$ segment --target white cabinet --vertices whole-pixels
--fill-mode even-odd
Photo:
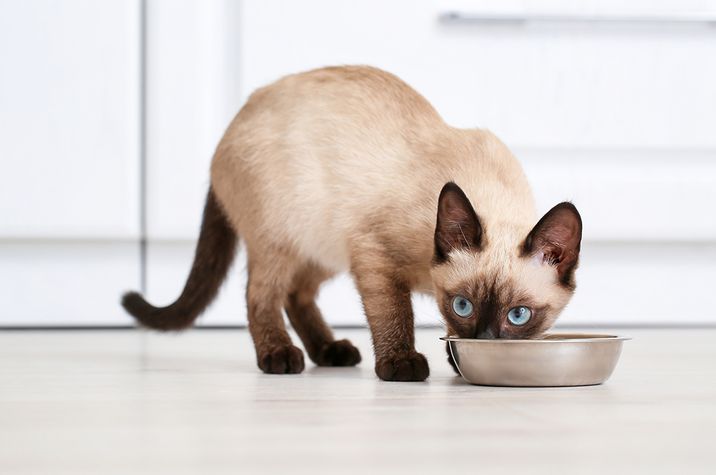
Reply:
[[[140,188],[140,4],[139,0],[71,1],[29,0],[0,3],[0,161],[0,286],[3,290],[4,311],[0,315],[0,325],[125,324],[118,303],[120,290],[139,286]]]
[[[449,123],[459,126],[488,126],[504,139],[522,159],[535,191],[539,207],[544,211],[560,200],[572,199],[581,210],[586,224],[579,293],[561,321],[569,323],[693,323],[713,321],[714,311],[704,311],[699,303],[664,296],[710,292],[706,283],[716,279],[716,217],[710,208],[716,200],[716,92],[716,30],[703,22],[669,23],[670,18],[714,18],[715,4],[696,1],[565,2],[555,1],[536,2],[405,0],[399,1],[267,0],[242,2],[237,21],[239,57],[238,82],[242,101],[255,89],[287,74],[331,64],[371,64],[396,73],[428,98]],[[344,280],[325,288],[322,296],[333,323],[363,323],[358,301],[348,281]],[[521,15],[527,18],[563,14],[573,21],[507,23],[503,22],[444,23],[438,20],[448,10],[478,16]],[[233,281],[205,322],[235,322],[224,301],[242,302],[240,286]],[[198,227],[199,204],[188,205],[178,196],[182,207],[195,207],[175,235],[194,236]],[[166,261],[181,282],[189,266],[191,246],[187,243],[183,260]],[[428,303],[418,310],[423,322],[436,322],[438,312]],[[194,176],[191,188],[202,194],[206,184]],[[616,21],[580,21],[591,18],[612,18]],[[243,315],[244,308],[232,308],[230,312]],[[180,290],[176,287],[165,293],[167,298]]]
[[[675,25],[664,22],[515,21],[440,22],[440,15],[452,11],[472,17],[543,17],[556,13],[573,19],[656,15],[662,19],[715,15],[716,4],[699,0],[545,1],[341,0],[183,0],[29,1],[0,3],[0,285],[12,295],[10,308],[0,316],[0,324],[125,324],[130,321],[117,304],[120,291],[138,287],[141,268],[139,242],[146,238],[147,296],[159,305],[178,296],[191,263],[209,178],[210,157],[227,124],[253,90],[284,75],[325,65],[365,63],[393,71],[421,92],[452,125],[490,127],[509,144],[524,163],[541,211],[564,199],[573,199],[585,218],[585,242],[578,294],[563,321],[575,323],[707,322],[716,316],[694,300],[663,296],[708,294],[707,284],[716,278],[716,216],[710,208],[716,193],[716,30],[697,22]],[[243,253],[221,295],[202,322],[212,324],[245,323]],[[325,287],[321,300],[331,323],[363,324],[362,310],[350,281],[344,277]],[[439,320],[433,303],[419,299],[416,315],[423,324]],[[142,168],[142,138],[146,139],[145,164]],[[146,70],[142,71],[142,49],[146,55]]]
[[[139,153],[139,2],[119,0],[101,2],[30,0],[0,3],[0,59],[2,66],[0,77],[0,155],[3,165],[0,177],[0,233],[1,237],[34,238],[137,238],[139,231],[138,209]]]

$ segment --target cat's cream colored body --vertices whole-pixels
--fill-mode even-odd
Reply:
[[[357,241],[366,241],[375,227],[376,239],[390,240],[390,248],[402,251],[414,273],[416,290],[431,291],[430,270],[438,193],[448,180],[459,185],[474,205],[483,222],[492,256],[511,256],[537,220],[530,188],[520,165],[505,145],[488,130],[450,128],[422,96],[391,74],[367,66],[317,70],[287,77],[254,93],[228,129],[212,164],[212,184],[231,221],[251,247],[283,246],[333,272],[348,271]]]
[[[268,373],[298,373],[304,369],[303,352],[294,345],[285,327],[284,314],[303,343],[310,359],[320,366],[353,366],[362,360],[358,349],[346,340],[336,340],[315,302],[321,283],[338,272],[351,271],[373,336],[376,375],[390,381],[423,381],[430,375],[427,359],[415,350],[411,292],[433,293],[450,333],[469,338],[532,338],[547,330],[573,294],[581,234],[581,218],[572,203],[560,203],[537,221],[532,195],[521,166],[504,144],[486,130],[449,127],[425,99],[395,76],[371,67],[331,67],[289,76],[255,92],[234,119],[216,150],[211,170],[211,181],[194,262],[180,297],[168,307],[154,307],[136,292],[124,295],[123,306],[144,325],[164,331],[188,327],[214,298],[235,254],[238,237],[244,242],[248,258],[247,306],[249,327],[256,349],[258,367]],[[514,311],[527,318],[515,324]]]

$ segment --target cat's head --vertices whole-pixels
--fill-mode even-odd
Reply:
[[[439,195],[433,265],[431,273],[439,307],[447,325],[449,334],[465,338],[533,338],[548,330],[570,299],[576,286],[574,273],[578,263],[582,230],[581,218],[575,207],[567,202],[558,204],[542,217],[529,232],[518,233],[485,227],[463,191],[455,183],[447,183]]]

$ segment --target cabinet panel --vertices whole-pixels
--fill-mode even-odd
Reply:
[[[76,1],[30,0],[0,3],[0,60],[2,67],[0,78],[0,158],[2,165],[0,176],[0,236],[11,237],[96,238],[137,237],[139,228],[139,121],[140,13],[138,0]]]
[[[434,0],[381,2],[377,0],[359,2],[324,0],[270,0],[259,2],[244,2],[241,14],[241,84],[244,98],[254,89],[285,74],[331,64],[372,64],[396,73],[426,96],[452,125],[489,127],[513,146],[546,147],[651,147],[694,148],[715,147],[716,99],[716,61],[716,33],[706,25],[667,26],[599,25],[578,23],[563,25],[501,24],[447,24],[437,21],[440,14],[456,7],[452,3]],[[498,2],[478,2],[458,2],[467,11],[504,11]],[[580,8],[572,7],[573,15],[590,15],[597,2],[587,2]],[[683,14],[687,9],[672,1],[672,15]],[[655,10],[640,2],[626,2],[648,13]],[[533,2],[531,12],[539,11],[539,2]]]
[[[149,239],[196,238],[209,182],[209,165],[215,148],[230,120],[239,109],[238,88],[235,66],[238,60],[235,35],[239,25],[235,2],[228,0],[184,0],[179,2],[172,0],[149,0],[147,12],[147,216],[147,231]]]
[[[0,288],[2,288],[3,310],[0,314],[0,326],[131,326],[133,322],[120,306],[120,297],[123,291],[138,289],[140,272],[139,247],[137,243],[102,242],[98,241],[53,242],[44,240],[27,242],[13,241],[0,241]]]
[[[714,242],[716,238],[716,216],[711,209],[716,200],[716,156],[709,152],[679,153],[667,150],[632,151],[576,150],[516,150],[530,179],[539,210],[545,212],[560,201],[571,200],[578,206],[584,222],[584,238],[588,241],[695,242]]]

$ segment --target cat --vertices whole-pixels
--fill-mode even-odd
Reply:
[[[158,330],[179,330],[189,327],[215,297],[235,255],[239,236],[245,243],[248,265],[247,301],[249,330],[254,342],[258,367],[266,373],[300,373],[304,368],[304,353],[293,344],[284,324],[283,309],[312,361],[321,366],[354,366],[361,361],[360,351],[347,340],[336,340],[315,302],[320,284],[340,272],[352,273],[372,335],[377,377],[387,381],[423,381],[430,375],[427,359],[415,349],[411,291],[434,295],[449,334],[465,338],[536,338],[549,328],[573,295],[583,225],[577,209],[569,202],[559,203],[538,220],[531,190],[519,162],[499,139],[488,130],[450,128],[423,96],[392,74],[367,66],[327,67],[288,76],[254,92],[230,124],[216,150],[211,167],[211,180],[193,265],[180,298],[165,308],[154,307],[135,291],[123,296],[123,306],[141,325]]]

